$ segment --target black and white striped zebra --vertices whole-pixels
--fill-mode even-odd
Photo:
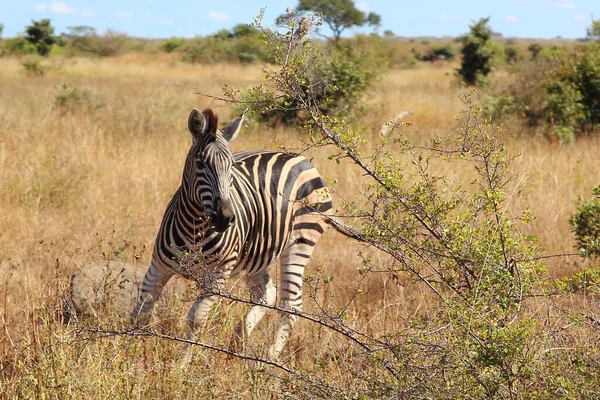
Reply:
[[[176,273],[182,273],[179,258],[193,248],[201,249],[202,262],[205,267],[203,281],[207,283],[188,313],[189,333],[193,336],[215,300],[230,276],[245,275],[254,304],[236,327],[236,336],[241,340],[252,332],[267,310],[258,304],[274,305],[277,297],[276,288],[266,268],[275,260],[280,257],[279,306],[285,309],[301,310],[303,274],[314,247],[326,228],[332,208],[332,200],[323,180],[313,165],[302,156],[282,152],[266,151],[255,151],[233,154],[228,143],[236,137],[242,124],[243,116],[219,131],[216,117],[210,109],[201,112],[194,108],[188,118],[188,126],[194,140],[186,159],[181,185],[167,207],[154,247],[151,264],[144,279],[139,300],[132,314],[141,323],[148,323],[153,306],[167,281]],[[296,318],[293,314],[281,312],[274,342],[270,349],[270,358],[278,358],[288,339]],[[342,233],[347,233],[337,225],[333,223]]]

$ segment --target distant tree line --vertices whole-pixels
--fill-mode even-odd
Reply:
[[[538,43],[531,43],[525,48],[513,39],[503,39],[501,34],[492,30],[489,17],[472,22],[468,32],[451,42],[433,46],[430,39],[423,39],[407,52],[406,48],[392,32],[360,34],[348,39],[342,36],[348,29],[367,25],[377,30],[381,23],[381,15],[359,10],[352,0],[298,0],[297,8],[285,17],[295,21],[277,19],[278,24],[295,24],[295,34],[300,38],[309,34],[311,29],[319,36],[324,36],[321,30],[323,24],[329,27],[332,37],[313,41],[314,45],[321,46],[330,57],[322,66],[323,89],[328,91],[330,110],[350,110],[379,74],[387,68],[413,68],[420,62],[452,62],[460,53],[460,65],[456,72],[457,79],[467,85],[482,87],[488,98],[486,109],[491,116],[519,119],[530,125],[543,125],[548,136],[564,141],[597,132],[600,121],[600,20],[593,19],[584,39],[569,46],[555,44],[543,47]],[[276,56],[264,43],[264,32],[251,25],[239,24],[207,36],[191,38],[149,39],[131,37],[111,29],[100,34],[91,26],[72,26],[58,36],[49,19],[32,20],[25,28],[24,34],[13,38],[0,39],[0,55],[35,55],[46,57],[50,55],[108,57],[131,52],[168,53],[176,60],[193,63],[273,63]],[[514,78],[512,84],[501,92],[491,90],[491,72],[503,66]],[[40,62],[28,60],[22,63],[27,73],[43,75],[44,69]],[[293,123],[298,116],[292,107],[282,107],[289,111],[279,119]],[[0,23],[0,38],[5,27]],[[308,24],[308,18],[314,18],[315,23]]]

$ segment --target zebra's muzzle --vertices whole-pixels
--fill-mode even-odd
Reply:
[[[235,220],[235,216],[233,207],[230,199],[225,200],[220,197],[216,197],[214,211],[211,216],[211,221],[213,226],[217,232],[223,232],[233,225]]]

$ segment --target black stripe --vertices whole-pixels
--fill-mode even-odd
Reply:
[[[318,212],[316,213],[323,213],[333,208],[333,205],[331,201],[329,201],[324,203],[320,203],[315,206],[316,205],[306,205],[295,212],[294,217],[298,217],[306,214]]]
[[[282,281],[288,284],[293,285],[299,289],[301,290],[302,289],[301,285],[296,282],[288,280],[286,280]]]
[[[303,278],[303,274],[299,273],[291,272],[285,272],[282,274],[286,275],[290,275],[298,277],[302,279]],[[291,265],[304,267],[304,265],[298,264],[288,264]]]
[[[304,222],[306,223],[301,223],[295,224],[293,229],[296,230],[307,229],[316,231],[323,234],[324,230],[323,228],[320,224],[316,223],[308,223]]]
[[[298,295],[294,297],[290,297],[287,299],[291,302],[300,301],[300,304],[302,304],[302,294]]]
[[[297,239],[294,244],[305,244],[311,246],[315,246],[316,244],[316,243],[306,238],[302,237],[301,237]]]
[[[310,255],[308,255],[300,253],[296,253],[295,256],[297,256],[308,259],[309,257],[310,259]]]
[[[290,289],[288,288],[283,288],[285,291],[291,294],[297,298],[298,294],[298,292]]]
[[[313,192],[318,189],[325,188],[325,183],[321,177],[316,177],[304,183],[299,189],[297,193],[296,199],[299,200],[303,199],[309,196]]]

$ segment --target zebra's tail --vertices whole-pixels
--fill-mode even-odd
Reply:
[[[333,215],[327,215],[326,223],[330,225],[340,233],[346,236],[359,241],[363,242],[367,242],[363,229],[348,226],[342,223],[339,218]]]

